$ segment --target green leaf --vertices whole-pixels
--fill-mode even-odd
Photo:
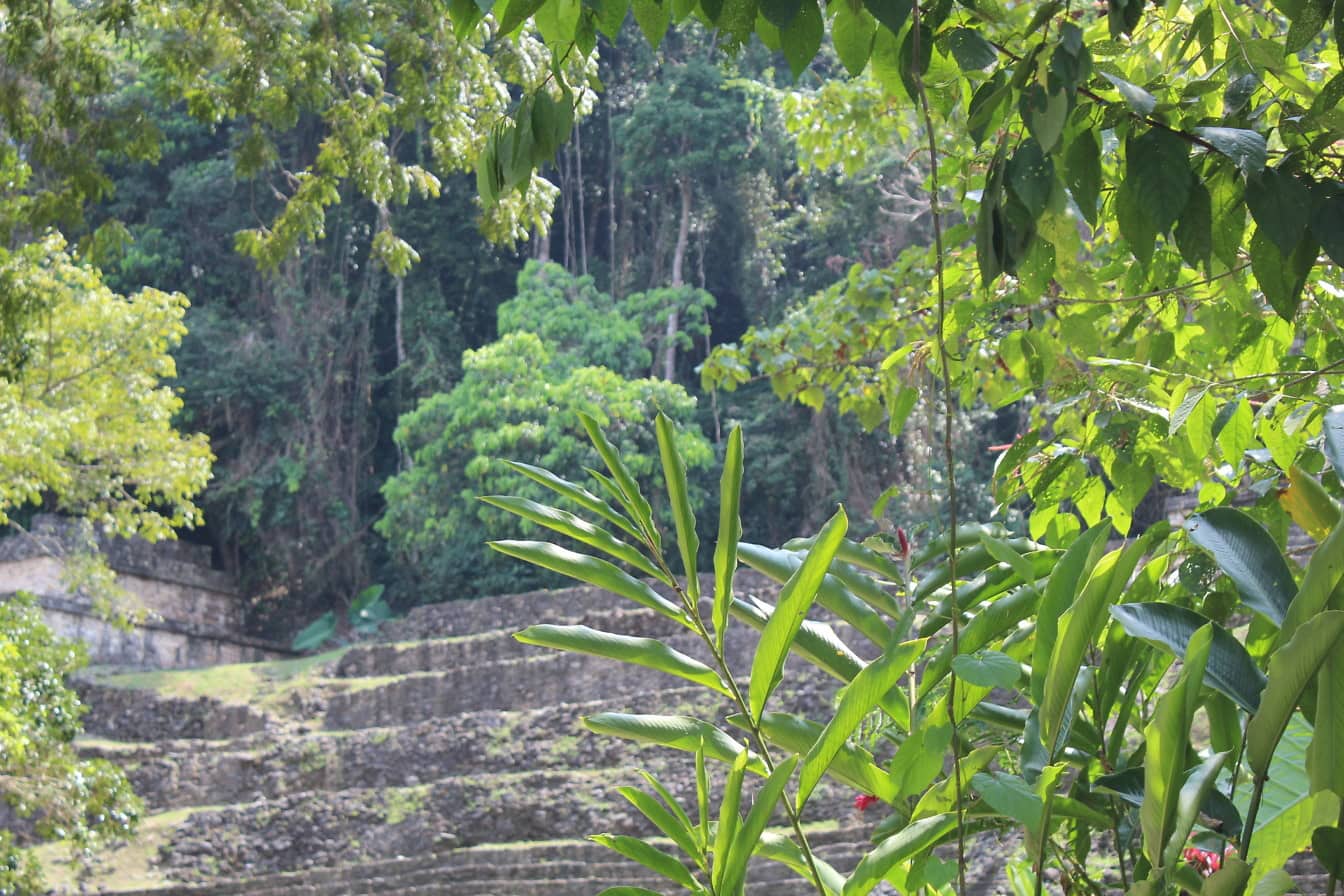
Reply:
[[[1336,193],[1319,199],[1312,211],[1310,225],[1312,235],[1332,261],[1337,265],[1344,266],[1344,193]]]
[[[1248,713],[1256,712],[1266,679],[1242,644],[1227,630],[1194,611],[1168,603],[1153,602],[1122,604],[1110,607],[1110,613],[1131,636],[1162,646],[1178,658],[1184,656],[1194,634],[1205,625],[1213,625],[1212,641],[1206,672],[1205,683],[1227,696]]]
[[[1292,573],[1273,539],[1263,527],[1248,515],[1234,508],[1219,507],[1191,517],[1184,526],[1193,542],[1210,553],[1219,567],[1235,584],[1246,606],[1260,613],[1277,625],[1281,625],[1296,591]]]
[[[883,699],[926,648],[928,639],[917,639],[891,647],[861,671],[843,691],[835,714],[810,749],[803,761],[796,801],[797,808],[801,812],[807,800],[838,753],[861,722]]]
[[[634,578],[609,562],[588,555],[577,553],[550,543],[518,540],[488,541],[489,546],[496,551],[607,590],[657,612],[684,625],[688,625],[684,611],[652,589],[649,585]]]
[[[769,22],[782,30],[790,26],[799,13],[806,0],[760,0],[758,7],[760,14]]]
[[[802,0],[801,7],[789,25],[780,32],[781,47],[795,80],[805,71],[818,52],[824,35],[824,21],[816,0]]]
[[[1053,152],[1063,132],[1070,110],[1070,96],[1064,89],[1048,90],[1040,83],[1032,82],[1021,91],[1019,102],[1019,111],[1031,135],[1046,153]]]
[[[1131,767],[1115,773],[1099,776],[1092,781],[1093,787],[1110,791],[1132,806],[1139,807],[1144,803],[1144,785],[1145,775],[1144,766]],[[1242,820],[1237,806],[1216,788],[1208,791],[1198,812],[1211,822],[1221,834],[1230,837],[1237,837],[1242,829]]]
[[[1200,896],[1243,896],[1251,873],[1250,866],[1235,855],[1228,855],[1223,859],[1222,867],[1207,879],[1200,891]]]
[[[620,737],[638,742],[655,744],[693,753],[702,748],[706,756],[731,764],[746,748],[720,729],[706,722],[686,716],[605,712],[582,718],[584,726],[595,733]],[[766,767],[759,757],[751,753],[746,760],[746,769],[763,777],[766,773]]]
[[[866,67],[872,52],[877,23],[871,13],[861,7],[855,8],[848,1],[832,4],[836,11],[831,27],[832,40],[838,57],[851,76],[858,77]]]
[[[1214,240],[1212,210],[1212,199],[1204,183],[1194,182],[1186,205],[1177,221],[1174,232],[1178,249],[1186,263],[1193,267],[1209,270],[1214,252]]]
[[[1344,611],[1335,610],[1319,613],[1311,619],[1311,624],[1302,626],[1286,644],[1276,650],[1271,657],[1267,685],[1262,695],[1260,708],[1248,724],[1246,754],[1249,765],[1260,777],[1266,774],[1275,749],[1304,691],[1320,669],[1329,653],[1336,648],[1344,627]]]
[[[980,542],[992,558],[1011,567],[1023,583],[1029,584],[1037,580],[1037,574],[1030,561],[1006,542],[988,533],[981,533]]]
[[[879,614],[846,587],[838,577],[827,572],[817,591],[816,601],[870,639],[875,644],[883,646],[890,640],[891,632]],[[738,554],[742,562],[782,584],[787,583],[801,568],[805,559],[816,547],[809,548],[807,553],[801,555],[793,551],[772,549],[744,542],[738,545]]]
[[[1105,71],[1097,72],[1115,87],[1132,110],[1142,116],[1146,116],[1152,113],[1156,107],[1156,99],[1147,91],[1137,85]]]
[[[670,3],[666,6],[656,0],[631,0],[631,7],[638,26],[651,47],[656,51],[667,31],[671,21]]]
[[[957,815],[949,813],[930,817],[912,823],[881,843],[863,858],[845,883],[842,896],[866,896],[897,864],[925,851],[956,829]]]
[[[979,32],[969,28],[959,27],[952,29],[945,35],[944,39],[959,67],[966,72],[981,71],[997,62],[998,56],[996,50]]]
[[[512,33],[543,6],[546,0],[508,0],[508,4],[503,13],[499,18],[499,35],[507,35]]]
[[[715,890],[722,890],[722,882],[728,869],[732,845],[740,820],[739,810],[745,766],[743,758],[739,755],[732,765],[725,782],[713,847],[714,860],[711,878]]]
[[[740,496],[743,473],[743,441],[740,427],[735,427],[729,435],[720,482],[720,519],[714,557],[715,578],[712,620],[717,648],[722,652],[733,596],[733,581],[738,562],[738,545],[742,532],[740,509]]]
[[[591,441],[610,472],[623,506],[641,532],[651,538],[656,549],[661,549],[661,542],[653,520],[651,507],[640,491],[637,483],[616,451],[607,439],[594,419],[586,414],[581,414],[580,419]]]
[[[1212,638],[1212,626],[1205,626],[1190,639],[1181,672],[1172,688],[1158,699],[1152,719],[1143,731],[1146,745],[1144,772],[1144,798],[1140,813],[1144,852],[1154,867],[1163,868],[1165,851],[1175,829],[1187,754],[1189,750],[1189,731],[1196,707]]]
[[[609,848],[666,878],[692,891],[698,890],[698,886],[689,870],[674,857],[652,846],[637,838],[623,835],[599,834],[588,838],[593,841]]]
[[[753,659],[749,688],[750,709],[758,719],[768,697],[780,681],[784,662],[790,647],[821,585],[823,578],[847,527],[847,518],[841,508],[822,529],[816,545],[782,589],[776,608],[764,630]]]
[[[1097,215],[1102,176],[1099,145],[1096,134],[1091,128],[1083,128],[1069,143],[1065,151],[1064,162],[1067,184],[1076,204],[1091,227],[1097,227]]]
[[[1312,207],[1312,198],[1308,186],[1292,174],[1276,169],[1267,169],[1257,178],[1247,180],[1245,192],[1245,201],[1258,230],[1271,240],[1283,256],[1292,256],[1308,225],[1307,211]]]
[[[1323,426],[1323,450],[1340,479],[1344,481],[1344,405],[1336,405],[1326,413]]]
[[[1317,827],[1312,836],[1312,850],[1318,860],[1330,875],[1337,879],[1344,879],[1344,828],[1328,826]]]
[[[623,885],[605,889],[600,892],[599,896],[663,896],[660,893],[640,887]]]
[[[1316,682],[1317,688],[1313,735],[1307,751],[1306,762],[1311,792],[1328,790],[1344,798],[1344,651],[1336,650],[1326,656]]]
[[[314,649],[327,641],[335,632],[337,623],[334,611],[328,611],[300,631],[295,637],[291,645],[293,651],[302,652]]]
[[[1056,643],[1060,618],[1081,590],[1104,551],[1110,525],[1104,522],[1089,529],[1072,542],[1050,574],[1041,600],[1033,646],[1031,688],[1032,702],[1039,707],[1044,699],[1045,682],[1050,658]]]
[[[895,799],[895,786],[886,774],[874,763],[870,751],[846,742],[834,756],[826,772],[834,778],[859,791],[877,796],[888,803]],[[822,736],[823,728],[819,724],[790,713],[766,712],[760,722],[762,731],[770,741],[793,753],[805,756]],[[729,722],[740,727],[747,727],[743,716],[736,714],[728,717]]]
[[[1198,127],[1193,130],[1196,135],[1214,147],[1217,151],[1231,159],[1249,180],[1264,171],[1267,158],[1267,143],[1264,136],[1253,130],[1221,127]]]
[[[745,879],[749,860],[755,852],[756,847],[787,784],[798,761],[796,754],[780,762],[756,794],[752,806],[745,820],[738,829],[733,839],[726,869],[719,889],[721,893],[738,893]]]
[[[508,496],[484,496],[479,499],[484,503],[497,507],[550,529],[603,552],[638,569],[645,574],[661,579],[667,577],[635,548],[611,535],[606,531],[573,514],[523,498]]]
[[[1284,255],[1262,229],[1257,229],[1252,236],[1250,246],[1252,271],[1267,301],[1280,317],[1291,322],[1297,313],[1308,276],[1316,261],[1318,248],[1310,238],[1303,239],[1290,254]]]
[[[1041,144],[1035,139],[1023,139],[1008,163],[1006,172],[1009,189],[1018,198],[1033,220],[1037,219],[1046,209],[1054,184],[1054,162],[1043,152]]]
[[[699,661],[668,647],[659,640],[604,632],[582,625],[542,625],[532,626],[514,635],[519,642],[548,648],[608,658],[649,668],[702,685],[725,695],[730,695],[730,691],[717,672]]]
[[[756,854],[762,858],[785,864],[801,877],[810,878],[809,857],[804,856],[802,851],[789,837],[766,830],[760,839]],[[838,896],[843,888],[844,878],[835,868],[814,854],[810,859],[820,875],[828,896]]]
[[[1131,136],[1126,141],[1125,175],[1117,194],[1116,214],[1121,233],[1137,258],[1146,267],[1151,259],[1156,236],[1168,232],[1186,206],[1194,179],[1188,165],[1189,146],[1177,136],[1163,129],[1152,128],[1137,137]]]
[[[681,812],[673,813],[653,796],[632,786],[621,786],[616,790],[687,855],[693,858],[703,867],[704,863],[703,851],[698,843],[688,818]]]
[[[1312,833],[1318,827],[1331,824],[1337,819],[1341,800],[1332,793],[1322,792],[1299,802],[1266,824],[1257,827],[1248,857],[1253,869],[1250,885],[1258,890],[1258,880],[1271,869],[1282,868],[1288,859],[1310,844]]]
[[[843,682],[851,681],[865,665],[842,640],[838,638],[830,627],[822,623],[805,620],[794,640],[792,651]],[[754,604],[734,598],[731,609],[733,616],[746,622],[759,631],[763,631],[775,609],[766,603]]]
[[[1208,795],[1213,788],[1218,775],[1230,754],[1224,751],[1210,756],[1188,774],[1178,796],[1173,829],[1169,837],[1163,859],[1163,866],[1171,867],[1177,864],[1201,808],[1207,801]]]
[[[1316,541],[1320,542],[1327,538],[1341,516],[1341,509],[1317,478],[1305,471],[1300,465],[1294,464],[1288,471],[1288,485],[1279,495],[1279,504],[1290,516],[1294,522]]]
[[[656,434],[677,537],[677,541],[685,572],[687,596],[692,605],[699,601],[700,592],[696,563],[699,546],[694,511],[690,503],[689,490],[684,463],[676,447],[674,425],[666,415],[660,412],[656,419]]]
[[[598,515],[633,537],[638,538],[639,534],[634,524],[617,512],[605,501],[585,488],[556,475],[545,469],[527,464],[513,461],[505,461],[507,466],[573,502],[580,507]]]
[[[1315,550],[1305,569],[1301,584],[1285,615],[1278,638],[1279,643],[1287,642],[1303,625],[1309,624],[1328,604],[1331,595],[1339,585],[1344,573],[1344,520],[1338,521],[1330,534]]]
[[[899,35],[909,17],[913,7],[913,0],[864,0],[864,7],[893,35]]]
[[[983,687],[996,688],[1010,688],[1016,686],[1022,673],[1021,665],[1011,657],[995,650],[979,650],[974,653],[958,655],[952,659],[951,666],[956,675],[971,684]]]
[[[995,811],[1024,825],[1034,835],[1038,836],[1043,819],[1044,803],[1041,798],[1023,778],[1003,772],[976,774],[972,779],[972,784],[976,791]]]

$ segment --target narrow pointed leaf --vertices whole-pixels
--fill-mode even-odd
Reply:
[[[600,834],[590,837],[591,840],[609,848],[666,878],[692,891],[697,890],[697,885],[689,870],[674,857],[637,838],[623,835]]]
[[[828,572],[822,578],[816,590],[816,601],[848,623],[880,647],[890,641],[890,631],[880,615],[861,599],[847,589],[841,581]],[[805,560],[815,548],[802,555],[793,551],[772,549],[745,542],[738,545],[738,553],[742,562],[780,583],[786,583],[799,572]]]
[[[616,790],[687,855],[693,858],[703,866],[704,858],[691,828],[651,795],[631,786],[622,786]]]
[[[760,717],[767,699],[781,680],[782,668],[791,644],[816,596],[828,567],[847,528],[847,518],[841,508],[824,527],[814,548],[782,589],[776,609],[763,632],[753,659],[749,689],[750,708],[756,719]]]
[[[669,647],[659,640],[604,632],[582,625],[555,625],[543,624],[530,627],[514,635],[519,642],[555,649],[608,658],[649,668],[704,686],[725,695],[730,695],[730,690],[718,673],[703,663]]]
[[[1190,772],[1181,788],[1178,796],[1174,824],[1163,858],[1163,866],[1170,867],[1176,865],[1202,807],[1228,757],[1229,753],[1215,753]]]
[[[685,625],[686,621],[684,611],[652,589],[649,585],[634,578],[608,561],[582,554],[545,542],[504,540],[489,542],[489,546],[496,551],[610,591]]]
[[[728,864],[719,893],[737,893],[745,880],[748,864],[797,764],[798,758],[795,754],[782,761],[756,793],[752,807],[733,838]]]
[[[834,716],[808,752],[803,762],[796,801],[797,807],[800,811],[837,754],[860,723],[883,699],[926,648],[928,639],[917,639],[894,646],[860,672],[844,691]]]
[[[641,769],[637,771],[662,800],[668,809],[676,819],[677,824],[684,827],[688,830],[693,831],[695,826],[669,789],[650,772]]]
[[[1200,891],[1200,896],[1243,896],[1251,874],[1251,867],[1235,855],[1228,854],[1223,860],[1222,867],[1207,879]]]
[[[508,496],[482,496],[480,500],[586,544],[636,568],[647,575],[661,579],[665,577],[657,567],[632,546],[616,538],[606,531],[571,513],[523,498]]]
[[[1344,481],[1344,405],[1335,405],[1325,415],[1323,426],[1323,445],[1324,451],[1339,478]]]
[[[1344,577],[1344,520],[1340,520],[1335,526],[1328,537],[1318,545],[1307,564],[1300,586],[1288,609],[1279,634],[1279,643],[1284,643],[1293,637],[1300,627],[1310,623],[1327,605],[1331,595]]]
[[[924,819],[914,822],[881,843],[864,857],[846,882],[842,896],[867,896],[895,865],[928,849],[956,829],[956,815],[950,813]]]
[[[835,633],[831,627],[823,623],[805,620],[795,638],[791,650],[841,681],[850,682],[864,667],[864,663]],[[759,631],[763,631],[774,611],[769,605],[758,606],[739,599],[733,599],[732,614]]]
[[[745,766],[744,759],[740,755],[730,769],[725,782],[713,847],[713,865],[711,878],[715,891],[722,891],[724,878],[729,869],[732,843],[740,822],[739,810]]]
[[[846,742],[837,752],[826,771],[833,777],[859,791],[877,796],[886,802],[895,799],[895,788],[888,775],[873,762],[872,755],[865,749]],[[767,739],[793,753],[805,755],[820,738],[823,729],[821,725],[796,715],[778,712],[766,712],[759,723]],[[745,720],[738,714],[727,719],[732,724],[745,728]]]
[[[733,596],[733,577],[738,564],[738,544],[741,538],[740,495],[743,472],[743,440],[740,427],[735,427],[729,436],[720,483],[720,516],[717,542],[714,556],[715,578],[712,619],[717,647],[722,652]]]
[[[1312,740],[1307,752],[1307,770],[1312,794],[1326,789],[1344,798],[1344,650],[1336,649],[1327,655],[1317,679],[1317,699]]]
[[[1275,749],[1305,689],[1317,673],[1331,651],[1339,649],[1340,638],[1344,631],[1344,611],[1334,610],[1320,613],[1311,620],[1311,624],[1300,627],[1289,642],[1275,651],[1270,660],[1268,683],[1262,695],[1260,708],[1247,726],[1247,760],[1253,770],[1260,776],[1266,775]]]
[[[1242,511],[1226,507],[1218,507],[1192,517],[1186,524],[1186,529],[1192,541],[1209,552],[1219,567],[1235,584],[1245,604],[1280,626],[1296,591],[1292,573],[1273,539],[1262,526]]]
[[[1051,572],[1041,599],[1033,648],[1031,690],[1033,702],[1038,705],[1043,701],[1046,675],[1058,633],[1059,619],[1079,594],[1102,554],[1110,524],[1103,522],[1077,537]]]
[[[611,474],[612,482],[620,495],[622,504],[640,530],[652,536],[656,546],[661,546],[653,520],[651,507],[642,494],[634,478],[614,448],[607,439],[594,419],[584,413],[579,417],[589,437]]]
[[[694,513],[689,497],[689,490],[684,463],[676,447],[674,426],[665,414],[659,413],[656,422],[656,435],[677,537],[677,541],[685,573],[687,594],[692,605],[698,602],[700,593],[696,562],[699,546]]]
[[[604,712],[583,718],[583,726],[596,733],[616,736],[639,742],[656,744],[693,753],[702,748],[706,756],[731,764],[746,748],[724,732],[704,721],[683,716],[637,714]],[[764,763],[752,753],[747,760],[747,770],[762,776],[766,774]]]
[[[810,878],[811,874],[807,860],[799,846],[786,836],[766,830],[762,835],[755,853],[760,857],[786,865],[802,877]],[[839,896],[844,884],[844,878],[833,866],[814,855],[812,860],[816,867],[828,896]]]

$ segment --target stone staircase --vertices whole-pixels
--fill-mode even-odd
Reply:
[[[658,833],[614,788],[643,783],[636,769],[652,771],[689,807],[695,806],[693,761],[689,755],[590,734],[578,720],[600,710],[721,715],[717,697],[658,672],[520,644],[511,634],[536,621],[573,621],[614,632],[663,638],[687,653],[704,655],[698,644],[662,618],[593,589],[579,588],[419,608],[386,628],[384,641],[347,647],[317,657],[195,670],[130,673],[94,670],[77,685],[90,708],[82,751],[121,763],[147,806],[140,839],[107,855],[83,881],[47,847],[41,855],[57,892],[113,892],[162,896],[344,896],[354,894],[593,896],[609,886],[632,884],[667,893],[677,888],[583,836],[600,832],[649,835]],[[819,854],[845,872],[863,855],[874,822],[852,808],[853,791],[828,783],[812,798],[805,821]],[[792,666],[780,705],[815,716],[827,716],[834,686],[808,665]],[[782,865],[762,861],[752,867],[749,884],[782,896],[808,892],[807,884]],[[757,635],[739,624],[727,643],[735,665],[746,666]]]

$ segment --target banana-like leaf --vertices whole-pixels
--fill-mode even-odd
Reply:
[[[1317,679],[1317,701],[1312,740],[1307,752],[1306,762],[1311,791],[1329,790],[1344,798],[1344,650],[1336,649],[1327,655]]]
[[[837,752],[826,770],[829,775],[861,792],[874,795],[887,802],[895,799],[895,788],[888,775],[874,763],[871,753],[865,749],[846,743]],[[766,712],[758,723],[767,739],[792,753],[803,755],[809,752],[822,734],[822,725],[793,714],[777,712]],[[746,728],[746,719],[736,714],[728,717],[728,723]]]
[[[490,547],[499,552],[604,589],[652,610],[687,627],[691,627],[684,610],[654,591],[649,585],[634,578],[608,561],[569,550],[547,542],[516,540],[488,541]]]
[[[722,894],[739,893],[745,881],[748,864],[797,764],[798,756],[790,756],[779,764],[756,794],[752,807],[733,838],[727,866],[718,891]]]
[[[1144,853],[1154,868],[1164,868],[1164,853],[1175,827],[1189,744],[1189,731],[1198,700],[1212,639],[1212,627],[1207,626],[1194,633],[1187,649],[1182,670],[1171,690],[1159,698],[1151,721],[1144,729],[1146,748],[1144,771],[1144,799],[1140,812]]]
[[[987,569],[999,562],[978,541],[958,551],[956,568],[958,580]],[[916,585],[912,593],[912,599],[917,602],[926,601],[938,590],[948,585],[950,578],[950,564],[943,563],[936,567]],[[1015,539],[1007,542],[1008,547],[1025,549],[1035,544],[1027,539]]]
[[[1215,753],[1189,772],[1178,796],[1173,828],[1168,840],[1163,856],[1163,867],[1172,867],[1177,863],[1199,813],[1215,783],[1218,775],[1230,754],[1226,753]]]
[[[921,797],[910,814],[910,819],[915,820],[955,810],[959,789],[962,794],[969,792],[974,778],[1003,751],[1000,744],[991,744],[974,750],[969,754],[961,758],[959,763],[961,787],[957,787],[957,779],[950,774],[935,786],[928,788]]]
[[[1216,789],[1210,789],[1198,809],[1198,814],[1203,822],[1211,829],[1230,838],[1237,838],[1242,830],[1242,818],[1237,806],[1225,795]],[[1136,766],[1114,773],[1100,776],[1093,780],[1092,785],[1113,793],[1132,806],[1142,806],[1144,799],[1144,766]]]
[[[611,474],[611,482],[624,509],[629,513],[638,529],[652,540],[656,549],[661,550],[661,540],[653,520],[651,506],[641,493],[637,483],[615,449],[606,438],[596,421],[587,414],[580,414],[580,419],[589,437]]]
[[[650,668],[709,688],[729,697],[731,692],[718,673],[703,663],[678,651],[655,639],[603,632],[583,625],[558,625],[542,624],[529,627],[513,636],[520,642],[553,649],[574,652],[613,659]]]
[[[1273,538],[1261,525],[1244,512],[1231,507],[1218,507],[1191,517],[1185,527],[1192,541],[1209,552],[1219,567],[1235,584],[1246,606],[1260,613],[1281,626],[1290,603],[1297,590],[1289,567]]]
[[[633,537],[638,538],[639,533],[634,524],[615,510],[605,501],[585,488],[561,477],[543,468],[515,461],[505,461],[508,467],[572,501],[579,506],[603,518]]]
[[[1103,521],[1080,535],[1071,543],[1050,574],[1043,593],[1037,618],[1032,660],[1031,692],[1033,702],[1039,706],[1044,698],[1044,687],[1050,659],[1057,639],[1059,620],[1080,593],[1100,558],[1110,529],[1110,521]]]
[[[714,859],[711,880],[715,892],[725,892],[723,888],[723,880],[730,867],[732,845],[740,822],[739,811],[745,764],[740,755],[730,769],[725,783],[713,848]]]
[[[1321,792],[1299,802],[1267,823],[1257,826],[1248,858],[1253,870],[1248,885],[1255,890],[1270,869],[1282,868],[1285,862],[1310,844],[1312,833],[1319,827],[1332,824],[1339,818],[1340,798],[1329,792]]]
[[[1205,625],[1213,625],[1212,643],[1206,673],[1205,683],[1227,696],[1248,713],[1255,713],[1267,680],[1242,644],[1227,630],[1198,613],[1172,604],[1154,602],[1122,604],[1110,607],[1110,613],[1130,635],[1161,646],[1177,657],[1183,656],[1194,633]]]
[[[508,496],[482,496],[480,500],[597,549],[637,569],[641,572],[670,584],[666,575],[654,564],[634,547],[618,539],[606,531],[569,512],[523,498]]]
[[[816,601],[848,623],[875,644],[883,647],[890,640],[891,632],[879,614],[853,593],[837,578],[828,572],[821,580],[817,588]],[[738,547],[739,558],[747,565],[777,582],[786,583],[801,569],[805,561],[812,553],[804,554],[769,548],[749,543],[741,543]]]
[[[1341,509],[1317,478],[1308,473],[1297,465],[1293,465],[1288,472],[1289,486],[1279,494],[1279,502],[1297,525],[1318,542],[1323,540],[1340,520]]]
[[[684,716],[605,712],[582,718],[584,726],[595,733],[616,736],[639,742],[656,744],[693,753],[702,749],[706,756],[731,764],[747,749],[719,728],[701,720]],[[749,752],[746,762],[746,770],[763,777],[768,771],[759,756]]]
[[[1041,705],[1042,740],[1050,756],[1056,756],[1065,743],[1059,736],[1065,721],[1064,717],[1084,656],[1108,618],[1106,608],[1116,602],[1147,547],[1152,530],[1123,548],[1105,555],[1096,565],[1078,597],[1060,619],[1058,635],[1050,656]]]
[[[980,604],[985,604],[1023,584],[1015,571],[1005,564],[996,564],[968,581],[959,582],[956,591],[957,608],[964,614]],[[952,588],[944,586],[936,595],[939,599],[934,609],[928,612],[924,622],[915,630],[918,637],[928,637],[938,633],[950,623],[952,604]],[[1054,556],[1048,552],[1036,552],[1028,557],[1037,574],[1036,579],[1046,576],[1054,562]]]
[[[702,869],[707,865],[703,850],[696,840],[693,830],[652,795],[631,786],[617,787],[618,792],[670,839],[688,856],[695,860]]]
[[[848,521],[842,507],[822,529],[815,546],[781,590],[776,609],[763,631],[753,658],[749,686],[749,704],[752,715],[759,719],[769,696],[780,682],[784,663],[790,648],[817,594],[840,540],[844,537]]]
[[[810,878],[811,870],[808,866],[808,860],[798,845],[787,836],[767,830],[762,834],[756,850],[757,856],[786,865],[802,877]],[[844,878],[833,866],[813,854],[812,861],[816,867],[828,896],[839,896],[844,884]]]
[[[637,838],[623,835],[599,834],[588,838],[593,841],[609,848],[660,875],[694,892],[700,889],[690,871],[676,858]]]
[[[1313,618],[1310,625],[1302,626],[1288,643],[1276,650],[1270,659],[1268,683],[1263,693],[1259,710],[1252,718],[1247,729],[1247,761],[1257,775],[1263,777],[1267,772],[1275,749],[1305,689],[1317,674],[1329,653],[1337,649],[1344,630],[1344,611],[1324,611]]]
[[[957,821],[955,812],[919,820],[912,823],[881,843],[861,860],[846,882],[842,892],[843,896],[866,896],[887,874],[897,864],[925,851],[956,829]]]
[[[694,512],[690,502],[689,491],[684,462],[676,448],[674,425],[666,415],[660,412],[657,416],[655,426],[658,445],[680,553],[685,574],[687,593],[692,606],[698,602],[700,592],[696,561],[699,545]]]
[[[1319,544],[1306,566],[1301,584],[1286,613],[1277,642],[1282,645],[1292,638],[1301,626],[1313,620],[1315,616],[1328,606],[1332,595],[1344,577],[1344,520],[1340,520],[1326,539]]]
[[[720,485],[720,517],[717,541],[714,554],[715,584],[712,612],[712,621],[717,647],[721,654],[733,598],[733,577],[738,564],[738,544],[741,538],[740,495],[743,472],[743,439],[740,427],[734,427],[728,439]]]
[[[1331,875],[1337,879],[1344,878],[1344,827],[1336,826],[1322,826],[1314,830],[1312,837],[1312,848],[1317,858]]]
[[[844,691],[835,714],[804,758],[796,800],[797,807],[800,811],[836,755],[863,719],[878,705],[927,647],[927,639],[917,639],[891,647],[859,673]]]
[[[892,619],[901,619],[913,614],[911,610],[902,608],[895,598],[864,570],[852,564],[842,561],[838,552],[837,557],[832,564],[829,575],[838,580],[840,584],[869,606]]]

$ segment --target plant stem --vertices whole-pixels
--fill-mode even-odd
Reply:
[[[1112,829],[1114,840],[1114,846],[1119,863],[1119,871],[1123,890],[1128,891],[1129,887],[1127,876],[1124,847],[1121,841],[1119,826],[1119,817],[1116,811],[1115,799],[1111,798],[1111,804],[1113,824]]]
[[[934,238],[934,262],[937,297],[936,339],[943,382],[943,447],[949,519],[949,579],[951,616],[951,645],[954,658],[959,652],[959,612],[956,597],[958,526],[956,479],[952,435],[954,397],[950,367],[951,358],[946,339],[947,302],[945,285],[938,155],[935,132],[926,89],[920,68],[922,28],[922,3],[915,0],[912,7],[912,53],[911,78],[914,83],[928,143],[930,170],[930,209]],[[953,775],[956,800],[957,864],[958,893],[965,896],[967,890],[965,872],[966,836],[959,750],[956,744],[957,719],[956,715],[957,675],[949,672],[948,719],[952,729]]]
[[[1254,780],[1254,787],[1245,822],[1243,826],[1243,837],[1240,845],[1239,856],[1242,861],[1247,861],[1251,841],[1264,787],[1267,780],[1267,775],[1261,775],[1257,774]]]

